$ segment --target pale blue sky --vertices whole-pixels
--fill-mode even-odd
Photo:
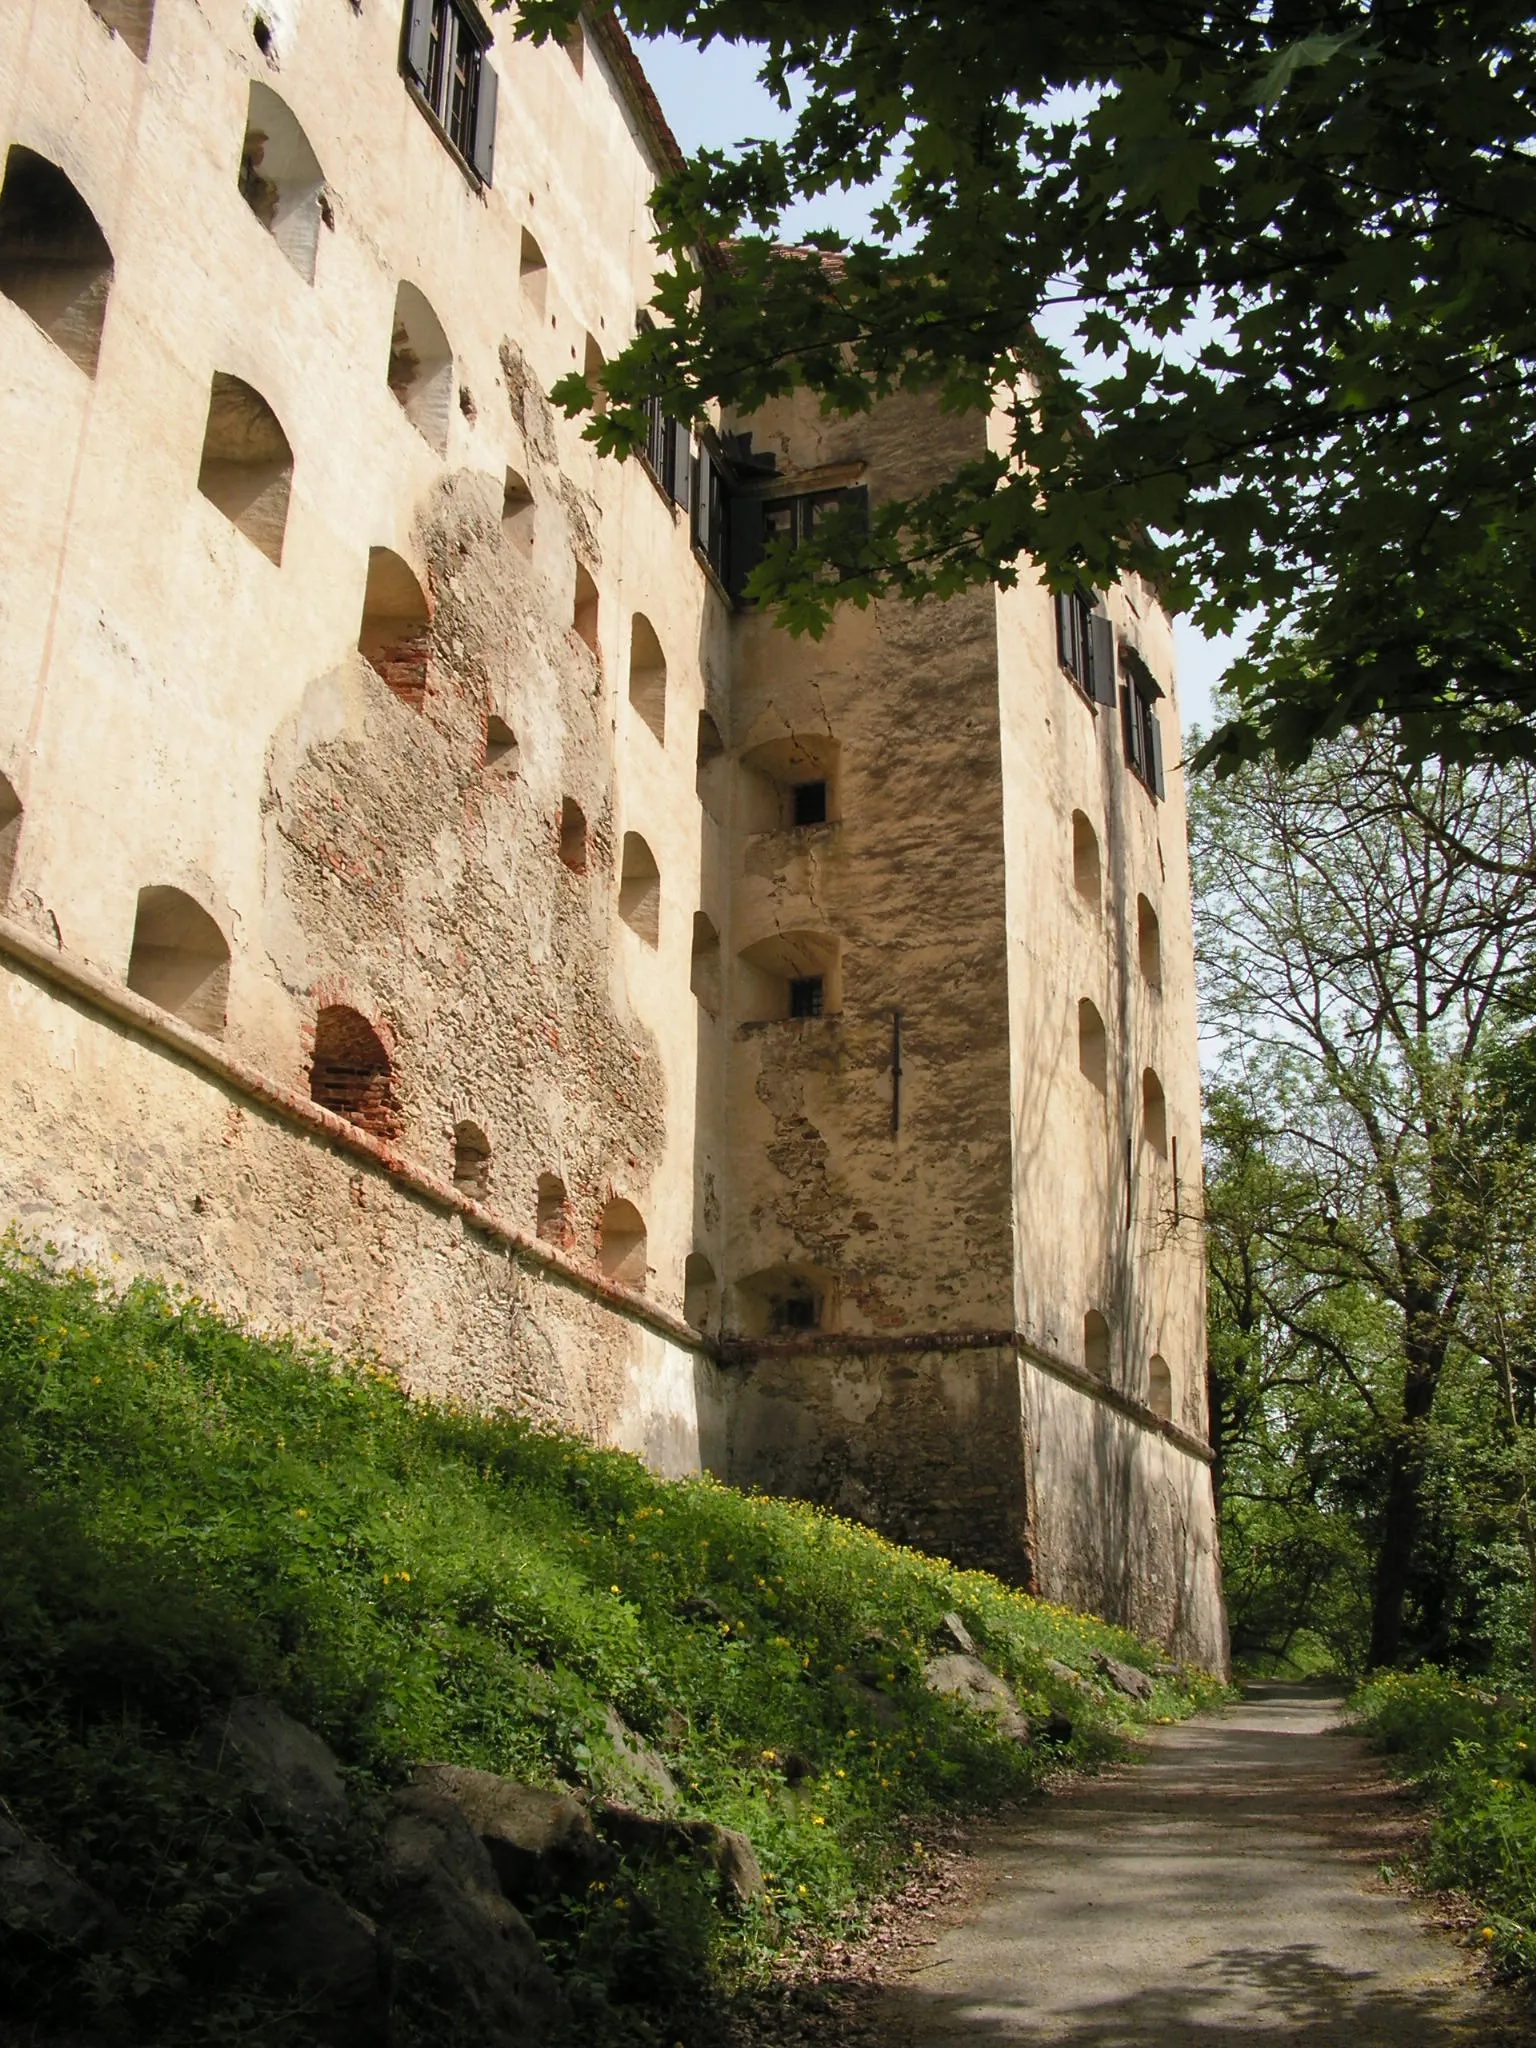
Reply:
[[[783,136],[790,123],[756,79],[757,57],[746,47],[718,44],[703,52],[669,37],[651,41],[637,38],[637,49],[670,124],[686,152],[706,146],[727,148],[746,138]],[[1212,724],[1212,692],[1232,647],[1228,640],[1208,641],[1183,619],[1175,622],[1181,706],[1185,726]],[[800,208],[786,217],[785,227],[792,236],[821,227],[856,236],[867,222],[867,196],[854,192],[831,195],[817,206]]]

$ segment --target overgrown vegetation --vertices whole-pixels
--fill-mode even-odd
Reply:
[[[315,1854],[253,1833],[226,1781],[200,1761],[199,1735],[234,1696],[266,1693],[329,1740],[352,1773],[359,1827],[328,1854],[359,1896],[381,1799],[423,1759],[471,1763],[533,1783],[570,1782],[635,1798],[609,1708],[665,1757],[688,1811],[745,1831],[769,1879],[766,1905],[729,1918],[691,1877],[655,1873],[546,1916],[538,1930],[590,2032],[645,2041],[709,1985],[743,1979],[797,1929],[842,1926],[919,1851],[923,1816],[1027,1793],[1057,1760],[1103,1757],[1134,1717],[1181,1714],[1212,1689],[1163,1674],[1144,1709],[1094,1683],[1096,1650],[1151,1668],[1156,1655],[1128,1636],[803,1507],[739,1494],[707,1480],[664,1484],[632,1458],[518,1423],[406,1400],[384,1370],[244,1333],[205,1306],[139,1283],[118,1297],[88,1276],[54,1274],[11,1247],[0,1252],[0,1789],[16,1817],[123,1908],[130,1936],[81,1970],[0,1930],[0,1971],[25,2011],[50,2028],[103,2024],[131,2043],[305,2039],[210,1968],[221,1935],[266,1880],[273,1854]],[[919,1670],[952,1608],[1031,1713],[1066,1712],[1074,1727],[1066,1748],[1006,1741],[987,1720],[925,1690]],[[451,2039],[440,2019],[417,2015],[418,2038]]]
[[[1436,1806],[1423,1877],[1432,1886],[1470,1892],[1484,1916],[1479,1933],[1499,1965],[1511,1974],[1536,1975],[1536,1699],[1529,1692],[1492,1694],[1432,1668],[1412,1673],[1386,1673],[1365,1684],[1352,1701],[1365,1731],[1419,1783]]]

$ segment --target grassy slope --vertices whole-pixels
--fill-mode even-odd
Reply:
[[[220,1703],[247,1691],[268,1692],[324,1734],[352,1769],[362,1805],[426,1757],[472,1763],[541,1783],[572,1779],[622,1792],[622,1770],[603,1729],[608,1702],[665,1754],[690,1810],[746,1830],[770,1879],[773,1911],[729,1925],[704,1898],[592,1899],[539,1930],[594,2012],[644,2038],[644,2016],[614,2017],[629,1969],[654,1995],[681,1994],[705,1972],[741,1972],[797,1928],[836,1924],[910,1859],[924,1813],[979,1805],[1029,1790],[1049,1761],[922,1689],[918,1675],[946,1609],[955,1608],[1031,1711],[1067,1710],[1079,1761],[1106,1752],[1131,1720],[1187,1712],[1199,1689],[1162,1684],[1145,1710],[1091,1684],[1095,1649],[1150,1666],[1154,1653],[1124,1634],[797,1505],[747,1496],[706,1480],[660,1483],[633,1458],[497,1418],[407,1402],[383,1370],[248,1336],[203,1306],[139,1284],[119,1299],[85,1276],[54,1277],[13,1252],[0,1257],[0,1789],[16,1812],[127,1908],[137,1929],[130,1948],[64,1989],[34,1957],[19,1960],[36,2013],[67,2021],[95,1999],[129,2040],[288,2039],[185,1973],[260,1874],[246,1823],[217,1783],[191,1766],[198,1730]],[[1048,1671],[1050,1657],[1088,1675],[1077,1685]]]
[[[1365,1733],[1421,1786],[1435,1811],[1424,1874],[1427,1884],[1471,1893],[1486,1917],[1480,1933],[1501,1969],[1512,1975],[1536,1977],[1536,1696],[1490,1691],[1430,1668],[1411,1673],[1388,1673],[1366,1682],[1351,1701]]]

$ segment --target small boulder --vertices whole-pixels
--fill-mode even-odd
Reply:
[[[1046,1667],[1058,1680],[1075,1685],[1081,1684],[1081,1674],[1077,1669],[1054,1657],[1048,1656],[1045,1660]]]
[[[282,1873],[238,1921],[222,1953],[232,1972],[254,1978],[302,2011],[306,2035],[335,2048],[383,2048],[390,2035],[391,1956],[373,1923],[334,1893],[290,1869]]]
[[[1094,1658],[1094,1665],[1110,1686],[1125,1696],[1140,1700],[1147,1700],[1152,1696],[1153,1682],[1146,1672],[1114,1658],[1103,1652],[1097,1652]]]
[[[584,1805],[568,1794],[527,1786],[489,1772],[446,1764],[428,1764],[416,1770],[416,1782],[453,1800],[483,1842],[504,1894],[517,1904],[560,1895],[583,1896],[593,1882],[611,1875],[617,1860],[612,1850],[597,1837]]]
[[[978,1656],[977,1647],[959,1614],[948,1610],[943,1616],[941,1626],[955,1648],[965,1655]]]
[[[614,1761],[605,1774],[624,1799],[666,1813],[674,1811],[679,1803],[678,1789],[664,1760],[631,1729],[610,1704],[605,1713],[605,1731],[613,1747]]]
[[[17,1821],[6,1803],[0,1799],[0,1924],[52,1947],[84,1954],[112,1947],[123,1938],[126,1928],[115,1906],[71,1870],[68,1865]]]
[[[384,1843],[383,1916],[398,1945],[401,1976],[415,1980],[442,2011],[453,2013],[466,2038],[537,2041],[556,2031],[569,2017],[557,1984],[527,1923],[503,1895],[487,1850],[453,1799],[426,1785],[411,1785],[395,1793]]]
[[[648,1815],[605,1801],[596,1810],[597,1829],[626,1856],[642,1861],[663,1857],[687,1860],[716,1874],[720,1904],[741,1907],[765,1895],[766,1886],[751,1843],[744,1834],[708,1820],[683,1820]]]
[[[1031,1739],[1029,1726],[1008,1683],[975,1656],[957,1653],[930,1660],[923,1668],[923,1682],[931,1692],[957,1700],[971,1711],[982,1713],[994,1719],[1002,1733],[1025,1744]]]
[[[244,1781],[265,1816],[301,1833],[337,1834],[345,1829],[350,1815],[345,1785],[336,1756],[321,1738],[270,1700],[249,1696],[234,1701],[224,1716],[204,1730],[203,1756],[213,1768],[236,1772]]]

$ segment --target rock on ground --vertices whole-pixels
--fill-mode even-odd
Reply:
[[[923,1682],[934,1693],[955,1699],[971,1710],[992,1717],[1004,1734],[1026,1744],[1030,1739],[1030,1726],[1007,1682],[975,1656],[958,1652],[930,1660],[923,1668]]]

